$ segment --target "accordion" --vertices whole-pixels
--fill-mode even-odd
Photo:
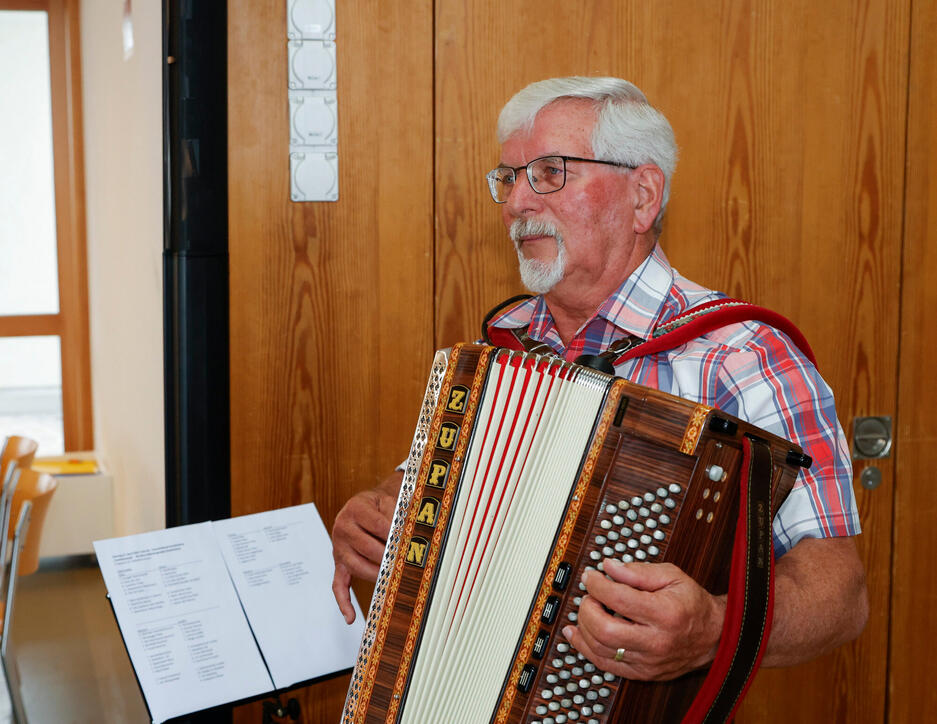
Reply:
[[[602,569],[604,560],[672,562],[714,594],[727,593],[739,520],[748,521],[742,557],[757,575],[740,577],[766,580],[769,603],[753,613],[762,635],[770,625],[771,518],[808,458],[793,444],[710,408],[554,358],[478,345],[458,345],[434,362],[343,714],[343,724],[379,722],[523,722],[530,724],[678,721],[698,700],[707,672],[696,672],[668,682],[632,682],[603,671],[572,648],[559,631],[575,618],[584,589],[579,579],[586,569]],[[739,658],[743,663],[742,682],[758,667],[753,652],[741,652],[719,676],[738,678]],[[730,695],[728,704],[706,702],[700,721],[715,721],[721,706],[729,719],[739,697]],[[764,639],[742,631],[740,647],[762,647]]]

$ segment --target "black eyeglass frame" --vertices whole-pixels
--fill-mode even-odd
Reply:
[[[536,193],[542,195],[553,193],[563,189],[566,183],[567,173],[566,165],[567,161],[595,163],[633,170],[638,167],[629,164],[604,160],[558,155],[549,155],[536,158],[520,167],[499,166],[489,171],[486,175],[490,193],[495,203],[501,204],[506,203],[507,197],[502,201],[498,201],[494,185],[497,180],[494,175],[498,170],[505,169],[510,170],[514,177],[512,185],[516,184],[518,173],[523,169],[526,173],[531,189]],[[536,188],[532,177],[531,166],[536,163],[545,159],[555,159],[563,160],[563,183],[556,188],[545,191],[540,191]]]

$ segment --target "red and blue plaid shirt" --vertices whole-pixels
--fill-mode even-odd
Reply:
[[[833,393],[813,365],[782,332],[756,321],[728,325],[671,350],[629,360],[616,367],[616,374],[630,381],[717,408],[800,445],[814,459],[810,470],[802,470],[791,493],[774,518],[774,548],[778,556],[791,549],[801,538],[856,535],[861,529],[852,486],[852,471],[846,438],[836,416]],[[572,362],[581,354],[598,354],[627,333],[648,340],[655,329],[690,308],[726,296],[688,281],[673,269],[659,245],[650,255],[564,347],[543,296],[527,300],[492,320],[491,326],[510,328],[527,327],[530,338],[547,343],[557,354]]]

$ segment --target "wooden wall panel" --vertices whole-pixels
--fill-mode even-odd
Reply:
[[[937,463],[937,433],[932,422],[937,403],[933,366],[937,353],[937,45],[937,4],[915,2],[911,37],[907,163],[907,190],[900,350],[899,405],[896,433],[896,467],[891,635],[892,640],[889,679],[890,722],[926,721],[937,707],[937,688],[930,677],[937,633],[933,612],[937,594],[937,579],[933,574],[937,550],[937,490],[932,482]]]
[[[347,497],[378,482],[406,455],[432,355],[432,11],[430,2],[382,3],[375,0],[342,0],[337,18],[340,196],[338,203],[290,203],[289,196],[285,3],[254,3],[238,0],[229,3],[229,151],[231,360],[232,515],[314,501],[328,526]],[[305,722],[338,721],[348,678],[309,689],[301,699]],[[240,710],[237,721],[260,721],[257,706]],[[359,589],[365,609],[371,591]]]
[[[804,1],[779,6],[765,0],[727,0],[715,6],[680,0],[649,4],[598,1],[587,4],[516,2],[507,10],[498,2],[437,1],[436,150],[436,237],[437,345],[476,336],[481,315],[494,303],[519,290],[514,255],[482,177],[499,159],[493,127],[501,104],[525,83],[559,74],[613,74],[634,80],[671,119],[682,151],[662,243],[674,264],[690,278],[779,310],[798,322],[814,345],[824,374],[837,393],[840,418],[848,429],[855,414],[894,414],[902,207],[909,0],[838,1],[820,6]],[[884,485],[873,494],[858,491],[865,535],[859,539],[869,578],[873,614],[864,636],[855,644],[810,665],[763,675],[740,720],[853,721],[879,721],[884,716],[892,472],[890,460],[884,462]]]

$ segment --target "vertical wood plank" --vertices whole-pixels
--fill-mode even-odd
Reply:
[[[232,513],[236,515],[313,500],[328,526],[347,497],[380,481],[407,453],[432,352],[432,10],[429,1],[388,4],[372,0],[351,0],[337,4],[338,93],[340,200],[335,203],[290,203],[289,196],[287,90],[286,3],[229,2],[229,153],[231,350]],[[304,722],[337,721],[347,685],[346,677],[310,688],[300,695]],[[240,709],[236,721],[258,721],[257,706]]]
[[[931,480],[937,461],[937,440],[932,423],[937,396],[933,382],[933,361],[937,352],[937,109],[937,45],[937,7],[934,3],[914,2],[910,39],[910,73],[908,95],[907,195],[905,222],[898,416],[896,430],[896,465],[890,670],[889,675],[889,722],[926,721],[937,706],[937,693],[930,672],[937,632],[932,614],[937,588],[932,566],[937,554],[937,494]]]

